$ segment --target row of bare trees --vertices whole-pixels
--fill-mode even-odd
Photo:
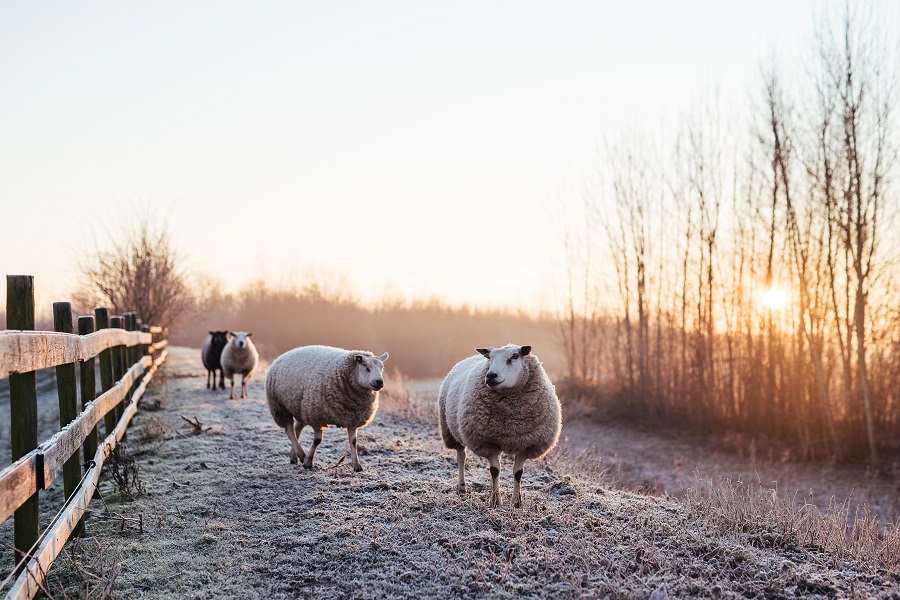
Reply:
[[[741,119],[724,114],[716,97],[705,98],[685,120],[672,147],[658,149],[636,134],[608,143],[598,184],[585,198],[586,220],[566,233],[567,305],[560,317],[560,335],[571,378],[602,384],[621,407],[632,414],[679,419],[703,432],[732,428],[790,443],[801,456],[867,457],[876,466],[884,449],[895,450],[900,434],[900,310],[895,253],[900,236],[890,221],[898,209],[897,189],[890,178],[897,173],[896,54],[879,34],[876,10],[849,4],[842,14],[821,20],[805,72],[797,77],[773,66],[765,71],[750,118],[752,136],[739,136]]]

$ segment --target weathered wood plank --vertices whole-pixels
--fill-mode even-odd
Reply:
[[[24,572],[18,577],[6,598],[10,600],[31,599],[40,591],[40,587],[53,562],[62,550],[77,524],[84,514],[96,490],[102,465],[115,448],[124,435],[129,423],[137,410],[137,403],[157,368],[165,360],[167,352],[163,352],[157,360],[152,362],[149,370],[134,393],[134,402],[128,405],[116,427],[106,438],[94,456],[95,465],[88,474],[66,510],[47,530],[43,541],[27,564]]]
[[[151,368],[155,372],[154,361],[149,357],[143,357],[141,362],[135,364],[117,384],[88,405],[76,419],[34,451],[0,472],[0,522],[5,521],[20,504],[39,488],[35,473],[39,466],[36,456],[40,452],[43,456],[43,487],[49,486],[57,477],[64,463],[85,440],[100,420],[122,401],[130,388]],[[166,355],[162,355],[157,360],[164,359]],[[25,473],[30,468],[30,476]]]
[[[12,375],[9,380],[10,388],[10,442],[11,458],[14,462],[25,456],[38,446],[37,401],[35,372],[31,371]],[[7,275],[7,325],[22,330],[33,330],[35,326],[35,314],[33,277],[28,275]],[[18,564],[19,551],[28,552],[39,537],[39,499],[36,486],[34,493],[18,499],[14,522],[14,554]],[[42,481],[38,481],[39,488],[43,489]]]
[[[87,409],[89,404],[96,399],[96,359],[90,358],[82,362],[79,369],[80,373],[81,407],[83,411]],[[84,443],[83,451],[85,457],[90,457],[95,454],[98,444],[98,436],[96,426],[88,435]],[[78,320],[79,334],[83,336],[93,333],[95,329],[95,321],[93,316],[80,316]]]
[[[38,484],[36,480],[36,475],[40,468],[39,449],[35,449],[3,470],[0,480],[0,522],[5,521],[28,499],[38,490]]]
[[[144,332],[127,332],[121,329],[105,329],[86,336],[53,332],[41,332],[12,330],[0,331],[0,378],[6,378],[11,374],[24,373],[69,363],[79,362],[96,356],[102,351],[115,346],[133,346],[152,343],[152,335]]]
[[[19,576],[6,596],[7,599],[31,599],[36,595],[53,561],[57,557],[84,514],[87,507],[96,490],[103,459],[106,455],[106,444],[95,453],[95,461],[99,456],[101,460],[91,470],[73,497],[66,512],[61,515],[44,534],[44,539],[33,556],[28,562],[23,573]]]
[[[132,386],[143,376],[145,372],[153,363],[147,356],[146,360],[136,363],[112,389],[102,395],[89,406],[79,417],[41,446],[44,453],[45,485],[49,485],[58,475],[58,471],[69,456],[82,445],[87,436],[96,425],[108,412],[121,403]]]
[[[67,363],[56,367],[59,408],[59,417],[61,430],[74,421],[79,413],[77,399],[76,374],[76,363]],[[63,466],[64,497],[71,497],[78,488],[81,478],[81,442],[69,454]],[[71,302],[55,302],[53,305],[54,331],[70,334],[74,332],[72,315]],[[74,535],[81,537],[84,532],[83,524],[79,524],[74,531]]]
[[[104,393],[111,389],[115,382],[112,365],[111,348],[107,348],[99,353],[99,360],[101,384],[101,389]],[[101,331],[109,328],[109,318],[108,309],[104,307],[95,307],[94,312],[96,330]],[[106,435],[115,427],[116,419],[114,412],[106,413],[105,420],[105,427],[104,431]]]

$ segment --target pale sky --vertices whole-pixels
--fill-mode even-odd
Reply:
[[[2,2],[0,11],[0,272],[35,274],[39,305],[67,298],[78,281],[74,254],[93,248],[91,240],[150,202],[173,222],[177,241],[192,270],[218,277],[231,292],[261,275],[277,284],[301,280],[308,269],[341,271],[362,299],[377,298],[387,287],[400,294],[487,306],[530,307],[546,304],[559,239],[552,223],[553,204],[583,186],[604,135],[635,124],[653,131],[672,121],[712,84],[720,88],[727,103],[744,103],[765,59],[775,54],[793,56],[809,42],[816,1],[465,2]]]

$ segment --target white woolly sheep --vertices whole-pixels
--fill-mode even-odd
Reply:
[[[456,450],[459,473],[457,493],[466,494],[465,473],[466,448],[489,460],[492,482],[489,503],[491,507],[500,505],[498,482],[501,465],[500,452],[514,455],[514,485],[512,501],[517,508],[522,504],[520,485],[525,460],[543,457],[557,442],[561,428],[561,409],[555,390],[538,358],[531,353],[531,346],[508,345],[502,347],[476,349],[480,354],[462,360],[453,367],[444,380],[439,390],[439,416],[441,435],[447,448]]]
[[[351,351],[325,346],[306,346],[294,349],[280,356],[271,364],[266,377],[266,393],[270,411],[277,425],[283,428],[291,443],[290,463],[302,462],[305,468],[312,468],[316,450],[322,439],[323,429],[331,425],[347,429],[351,453],[351,463],[355,471],[363,471],[357,453],[357,430],[370,422],[376,413],[378,405],[378,393],[384,386],[382,375],[384,362],[389,356],[387,352],[377,357],[366,351]],[[305,453],[299,442],[301,431],[307,425],[313,428],[314,436],[309,452]]]
[[[224,376],[230,380],[231,388],[230,398],[234,400],[234,375],[238,373],[242,375],[241,386],[241,398],[247,398],[247,390],[248,382],[258,364],[258,353],[253,343],[250,339],[251,333],[245,332],[233,332],[228,342],[222,350],[221,363]]]

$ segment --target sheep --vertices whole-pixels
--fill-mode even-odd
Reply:
[[[259,356],[253,342],[249,339],[252,334],[248,332],[233,332],[221,355],[221,363],[224,376],[230,380],[231,386],[230,398],[234,400],[234,375],[239,372],[242,376],[241,387],[241,398],[247,398],[247,390],[248,382],[258,364]]]
[[[203,341],[201,349],[201,356],[203,364],[207,371],[207,389],[216,389],[216,371],[219,371],[220,378],[219,385],[220,389],[225,389],[224,380],[224,374],[222,373],[221,358],[222,350],[228,341],[228,331],[209,331],[209,334]],[[210,384],[210,376],[212,380]]]
[[[531,346],[508,345],[497,348],[478,348],[478,353],[457,363],[443,381],[439,391],[439,427],[445,446],[457,451],[458,475],[457,494],[466,494],[465,472],[466,448],[489,460],[492,483],[488,506],[495,507],[501,505],[498,485],[501,451],[514,456],[514,484],[512,500],[514,507],[522,506],[520,483],[525,460],[541,457],[556,445],[561,431],[561,407],[554,388],[538,358],[531,353]]]
[[[265,380],[266,394],[270,411],[277,425],[283,428],[291,444],[290,463],[302,462],[304,468],[311,469],[317,448],[322,441],[323,429],[331,425],[347,429],[352,465],[355,471],[362,471],[357,449],[357,430],[371,422],[378,408],[378,392],[384,387],[383,366],[389,355],[387,351],[378,357],[367,351],[350,351],[328,346],[315,345],[296,348],[281,355],[270,366]],[[299,443],[301,431],[307,424],[313,429],[314,438],[308,454]]]

